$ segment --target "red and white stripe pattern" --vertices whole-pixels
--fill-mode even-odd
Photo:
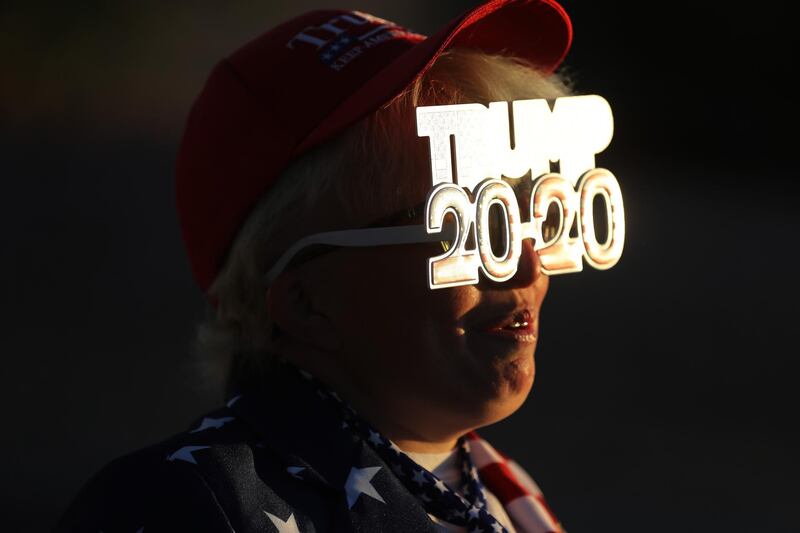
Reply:
[[[483,483],[499,500],[511,519],[516,530],[521,533],[563,533],[562,527],[547,505],[540,489],[529,475],[515,462],[498,451],[475,432],[470,432],[467,436],[471,458],[478,471],[479,478]]]

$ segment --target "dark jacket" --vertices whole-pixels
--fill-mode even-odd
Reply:
[[[182,532],[342,532],[433,532],[437,530],[422,506],[369,445],[343,425],[340,408],[333,402],[321,401],[314,386],[287,368],[277,368],[267,387],[245,389],[221,408],[201,417],[184,433],[112,461],[88,481],[56,526],[56,532],[129,533]]]

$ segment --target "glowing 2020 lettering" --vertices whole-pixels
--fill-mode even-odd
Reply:
[[[510,279],[516,272],[521,252],[521,239],[532,238],[540,258],[542,271],[549,275],[581,271],[583,258],[596,269],[609,269],[619,261],[624,245],[625,232],[624,209],[620,187],[612,172],[596,167],[594,157],[609,145],[613,132],[613,120],[609,104],[598,95],[557,98],[552,109],[545,99],[490,103],[488,107],[480,104],[467,104],[417,107],[418,135],[430,138],[432,189],[426,202],[426,230],[429,234],[442,232],[446,215],[450,213],[456,226],[456,238],[447,253],[429,259],[428,278],[431,289],[478,283],[480,269],[489,280],[502,281]],[[518,203],[511,187],[502,178],[533,180],[528,222],[522,222]],[[492,205],[498,205],[504,215],[504,250],[500,257],[494,255],[488,217]],[[603,200],[608,230],[605,242],[598,242],[595,230],[594,200],[599,195]],[[552,203],[556,206],[560,223],[555,235],[545,239],[543,226]],[[509,113],[513,113],[514,145],[512,149]],[[559,163],[560,173],[550,173],[550,161]],[[471,234],[477,247],[468,250],[466,244]],[[467,191],[476,199],[473,203]],[[577,231],[571,236],[573,225]]]

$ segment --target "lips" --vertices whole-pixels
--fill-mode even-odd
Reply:
[[[528,308],[523,308],[496,317],[490,320],[478,329],[484,333],[494,336],[511,340],[521,343],[531,343],[536,341],[536,333],[533,315]]]

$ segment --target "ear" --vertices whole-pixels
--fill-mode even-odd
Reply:
[[[283,333],[297,342],[328,351],[337,349],[340,345],[338,337],[332,323],[326,313],[322,311],[319,302],[321,295],[315,293],[313,285],[295,271],[281,273],[267,290],[266,296],[268,313],[270,317]]]

